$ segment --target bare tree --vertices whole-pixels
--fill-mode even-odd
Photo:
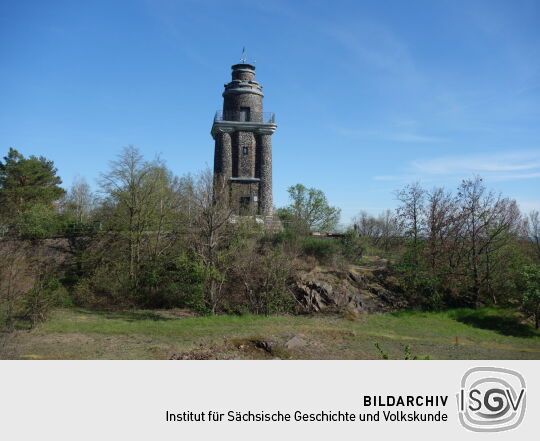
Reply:
[[[74,180],[66,198],[66,209],[72,212],[77,222],[81,223],[88,220],[95,203],[95,196],[92,192],[89,185],[84,178],[78,177]]]
[[[388,209],[383,212],[377,217],[376,221],[378,225],[379,233],[379,238],[380,246],[387,252],[399,238],[401,236],[401,232],[398,218],[395,215],[393,211]]]
[[[469,180],[464,180],[459,188],[458,195],[463,222],[462,228],[463,242],[467,263],[467,269],[471,279],[472,289],[472,304],[477,308],[480,297],[482,286],[486,286],[489,293],[493,296],[491,282],[493,273],[493,257],[496,252],[505,246],[513,239],[512,234],[517,234],[521,224],[521,216],[516,202],[487,191],[480,177]],[[493,301],[497,300],[493,297]]]
[[[366,211],[361,211],[353,220],[355,227],[355,229],[359,235],[368,238],[373,244],[373,245],[382,247],[387,252],[400,235],[400,229],[399,222],[392,210],[385,210],[376,217],[368,214]]]
[[[451,193],[442,188],[434,188],[426,194],[425,221],[428,261],[432,273],[441,266],[441,260],[443,255],[447,252],[449,243],[455,233],[456,221],[457,202]]]
[[[208,279],[207,296],[207,303],[213,314],[221,300],[226,273],[230,267],[223,262],[230,260],[230,250],[222,250],[227,238],[227,228],[230,224],[232,211],[227,201],[227,183],[224,179],[218,178],[214,179],[213,173],[207,168],[199,178],[194,189],[192,203],[195,214],[193,218],[192,243],[195,252],[201,259],[207,271]]]
[[[411,270],[409,274],[410,281],[414,284],[419,274],[420,252],[421,238],[424,228],[424,218],[425,190],[420,186],[419,181],[409,185],[402,190],[396,192],[396,197],[400,204],[396,210],[400,223],[401,229],[404,234],[409,240],[408,250],[407,254],[410,258]]]
[[[397,210],[398,215],[402,223],[405,234],[412,238],[414,247],[417,247],[423,228],[422,216],[425,202],[425,190],[421,187],[419,182],[415,182],[415,183],[408,185],[402,190],[398,191],[396,195],[397,200],[401,203]]]
[[[380,225],[377,219],[366,211],[361,211],[353,220],[354,225],[356,225],[356,229],[357,233],[361,236],[367,237],[371,239],[375,242],[380,238],[381,233],[380,229]]]

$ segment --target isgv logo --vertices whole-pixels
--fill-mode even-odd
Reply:
[[[523,376],[517,372],[505,368],[483,367],[476,367],[467,371],[462,379],[460,392],[457,396],[458,402],[459,419],[462,425],[469,430],[477,432],[499,432],[513,429],[521,423],[524,417],[526,406],[526,388]]]

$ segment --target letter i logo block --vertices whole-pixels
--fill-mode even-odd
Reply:
[[[468,430],[476,432],[499,432],[514,429],[523,421],[526,407],[526,388],[523,376],[517,372],[505,368],[483,367],[476,367],[467,371],[462,379],[460,391],[457,395],[459,419],[461,424]]]

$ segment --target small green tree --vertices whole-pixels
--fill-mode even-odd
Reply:
[[[288,192],[291,200],[291,205],[278,210],[278,215],[283,221],[288,222],[297,227],[308,231],[311,230],[326,231],[333,230],[337,225],[340,218],[340,209],[329,205],[326,196],[323,191],[313,188],[307,188],[301,184],[297,184],[288,188]]]
[[[540,325],[540,265],[527,265],[524,269],[523,274],[525,281],[525,289],[522,298],[522,306],[525,313],[534,318],[536,329],[539,329]]]

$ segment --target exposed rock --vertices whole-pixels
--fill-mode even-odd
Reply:
[[[392,278],[387,268],[388,262],[381,259],[369,267],[352,265],[343,270],[337,270],[318,267],[311,270],[298,273],[294,285],[294,291],[297,299],[306,312],[337,311],[380,312],[395,309],[404,304],[400,288]]]
[[[286,342],[285,347],[288,349],[293,349],[305,346],[307,342],[303,337],[303,336],[299,334],[294,336]]]

